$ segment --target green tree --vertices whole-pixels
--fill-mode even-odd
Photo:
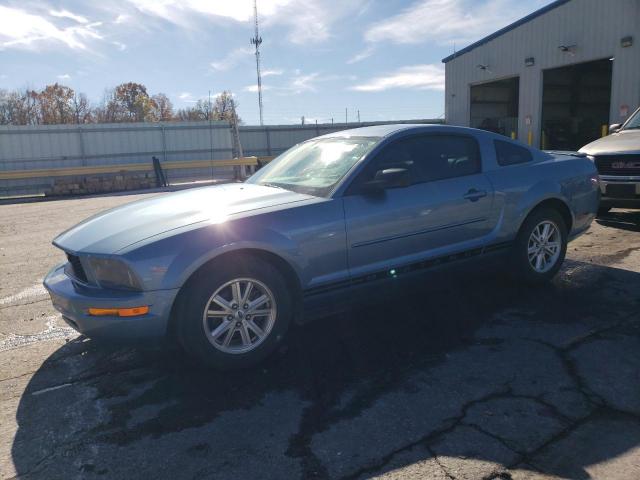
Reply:
[[[118,85],[113,92],[107,106],[108,117],[117,122],[141,122],[154,120],[154,103],[148,94],[145,86],[134,82],[129,82]]]

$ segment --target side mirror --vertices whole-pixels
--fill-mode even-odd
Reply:
[[[363,184],[364,189],[369,192],[380,191],[390,188],[406,187],[410,184],[408,171],[403,168],[389,168],[391,169],[380,170],[376,172],[374,179]]]
[[[620,131],[622,124],[617,123],[615,124],[611,124],[609,127],[609,134],[615,133],[619,131]]]

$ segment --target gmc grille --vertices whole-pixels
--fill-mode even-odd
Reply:
[[[74,277],[83,282],[87,282],[88,280],[85,272],[83,268],[80,260],[78,256],[72,254],[66,253],[67,258],[71,267],[71,272]]]
[[[597,169],[600,175],[625,176],[640,176],[640,154],[636,154],[632,155],[598,155],[594,156]]]

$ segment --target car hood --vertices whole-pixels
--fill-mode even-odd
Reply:
[[[580,151],[589,155],[595,155],[617,153],[640,153],[640,130],[623,130],[621,131],[594,141],[583,147]]]
[[[252,184],[240,184],[236,183],[193,189],[161,195],[127,204],[104,212],[89,218],[61,234],[52,243],[65,251],[76,253],[111,254],[150,237],[191,225],[204,222],[219,223],[234,215],[296,203],[316,198],[282,189]]]

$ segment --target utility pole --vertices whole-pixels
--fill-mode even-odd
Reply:
[[[236,154],[238,158],[243,158],[244,156],[239,134],[238,123],[238,118],[235,104],[235,100],[231,96],[232,124],[234,145],[234,149]],[[246,169],[245,165],[240,167],[234,167],[234,173],[236,178],[246,178]]]
[[[345,124],[349,123],[348,122],[348,108],[345,108]]]
[[[360,116],[360,112],[358,108],[357,113],[358,124],[359,123],[361,123]]]
[[[213,152],[213,142],[212,119],[212,111],[211,94],[211,90],[209,90],[208,95],[208,104],[207,108],[208,112],[207,114],[209,122],[210,151],[211,171],[211,178],[213,179],[214,175]]]
[[[258,12],[257,9],[257,0],[254,0],[254,14],[255,32],[255,36],[250,39],[250,43],[255,46],[256,67],[257,75],[258,99],[259,103],[259,107],[260,125],[263,126],[263,109],[262,92],[261,77],[260,56],[260,52],[259,48],[262,42],[262,39],[259,34]]]

